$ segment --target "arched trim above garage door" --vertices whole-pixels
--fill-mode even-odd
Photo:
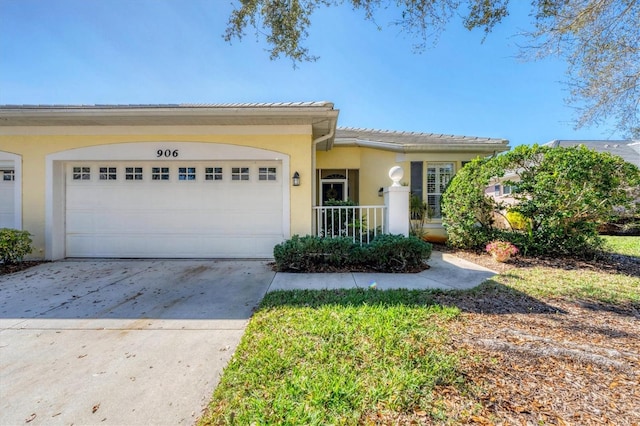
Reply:
[[[13,207],[13,224],[9,226],[16,229],[22,229],[22,158],[20,155],[2,151],[0,151],[0,170],[3,169],[6,163],[7,169],[13,170],[13,179],[12,183],[13,189],[12,203]],[[1,175],[0,178],[4,178]]]
[[[201,161],[205,160],[228,161],[279,161],[282,165],[281,189],[282,193],[282,230],[285,238],[290,237],[290,210],[289,181],[286,177],[290,175],[290,159],[288,155],[277,152],[252,147],[215,143],[168,141],[160,142],[141,142],[121,143],[73,149],[48,155],[46,159],[46,202],[45,235],[46,246],[45,258],[50,259],[58,259],[66,257],[65,248],[65,163],[73,161],[141,161],[149,162],[158,161]]]

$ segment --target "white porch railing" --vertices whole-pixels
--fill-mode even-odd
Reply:
[[[389,233],[385,228],[385,222],[386,206],[381,206],[324,206],[314,207],[315,217],[315,234],[318,236],[331,238],[336,237],[351,237],[353,241],[362,244],[369,243],[373,238],[379,234]]]

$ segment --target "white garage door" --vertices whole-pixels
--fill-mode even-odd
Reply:
[[[70,163],[66,164],[66,257],[170,257],[175,258],[214,257],[239,257],[256,258],[273,257],[273,246],[284,240],[283,225],[282,166],[280,161],[175,162],[132,162],[102,163],[96,162]]]
[[[5,168],[0,168],[0,228],[15,228],[15,222],[14,214],[15,210],[15,199],[14,201],[15,194],[14,190],[15,184],[15,179],[14,170]]]

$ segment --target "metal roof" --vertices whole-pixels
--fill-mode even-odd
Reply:
[[[314,139],[323,138],[317,149],[331,149],[339,112],[331,102],[322,101],[317,102],[264,103],[191,104],[141,104],[119,105],[0,105],[0,127],[17,126],[31,127],[36,126],[116,126],[215,125],[219,126],[236,125],[311,125]]]
[[[76,105],[70,104],[28,104],[0,105],[0,110],[29,109],[51,110],[92,109],[176,109],[183,108],[187,109],[200,108],[217,108],[221,109],[228,108],[287,108],[310,107],[333,108],[334,104],[327,101],[318,101],[314,102],[290,102],[268,103],[190,103],[164,104],[80,104]]]
[[[640,167],[640,141],[624,140],[554,140],[543,145],[555,148],[560,147],[567,147],[582,146],[600,152],[607,152],[622,158],[626,161]]]
[[[424,152],[454,150],[480,152],[488,153],[505,151],[509,149],[508,140],[496,138],[464,136],[430,133],[393,131],[385,130],[353,128],[347,127],[343,128],[339,127],[336,131],[336,146],[367,146],[399,152]]]

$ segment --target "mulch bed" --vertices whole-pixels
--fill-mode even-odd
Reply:
[[[34,266],[48,262],[46,261],[39,260],[37,261],[24,261],[14,264],[4,265],[6,264],[0,264],[0,275],[3,275],[22,271],[23,270],[28,269]]]
[[[587,260],[578,258],[564,257],[526,257],[517,256],[505,263],[501,263],[496,261],[486,253],[451,249],[445,245],[434,244],[434,250],[450,253],[500,273],[504,273],[515,268],[546,267],[569,270],[580,269],[586,269],[611,273],[619,273],[632,276],[640,277],[640,258],[628,256],[608,254],[603,254],[600,258],[592,260]]]
[[[447,395],[448,412],[460,422],[472,424],[535,425],[640,425],[640,313],[636,307],[611,307],[586,302],[560,299],[523,300],[520,296],[501,293],[500,298],[442,294],[436,298],[439,303],[458,306],[462,310],[461,320],[453,322],[449,329],[453,351],[461,351],[467,355],[461,359],[463,373],[468,384],[465,392],[452,388],[442,389]],[[584,269],[640,277],[640,258],[614,255],[591,261],[562,258],[516,258],[507,263],[498,263],[486,254],[450,250],[445,247],[438,248],[501,273],[518,268],[538,267],[569,270]]]

